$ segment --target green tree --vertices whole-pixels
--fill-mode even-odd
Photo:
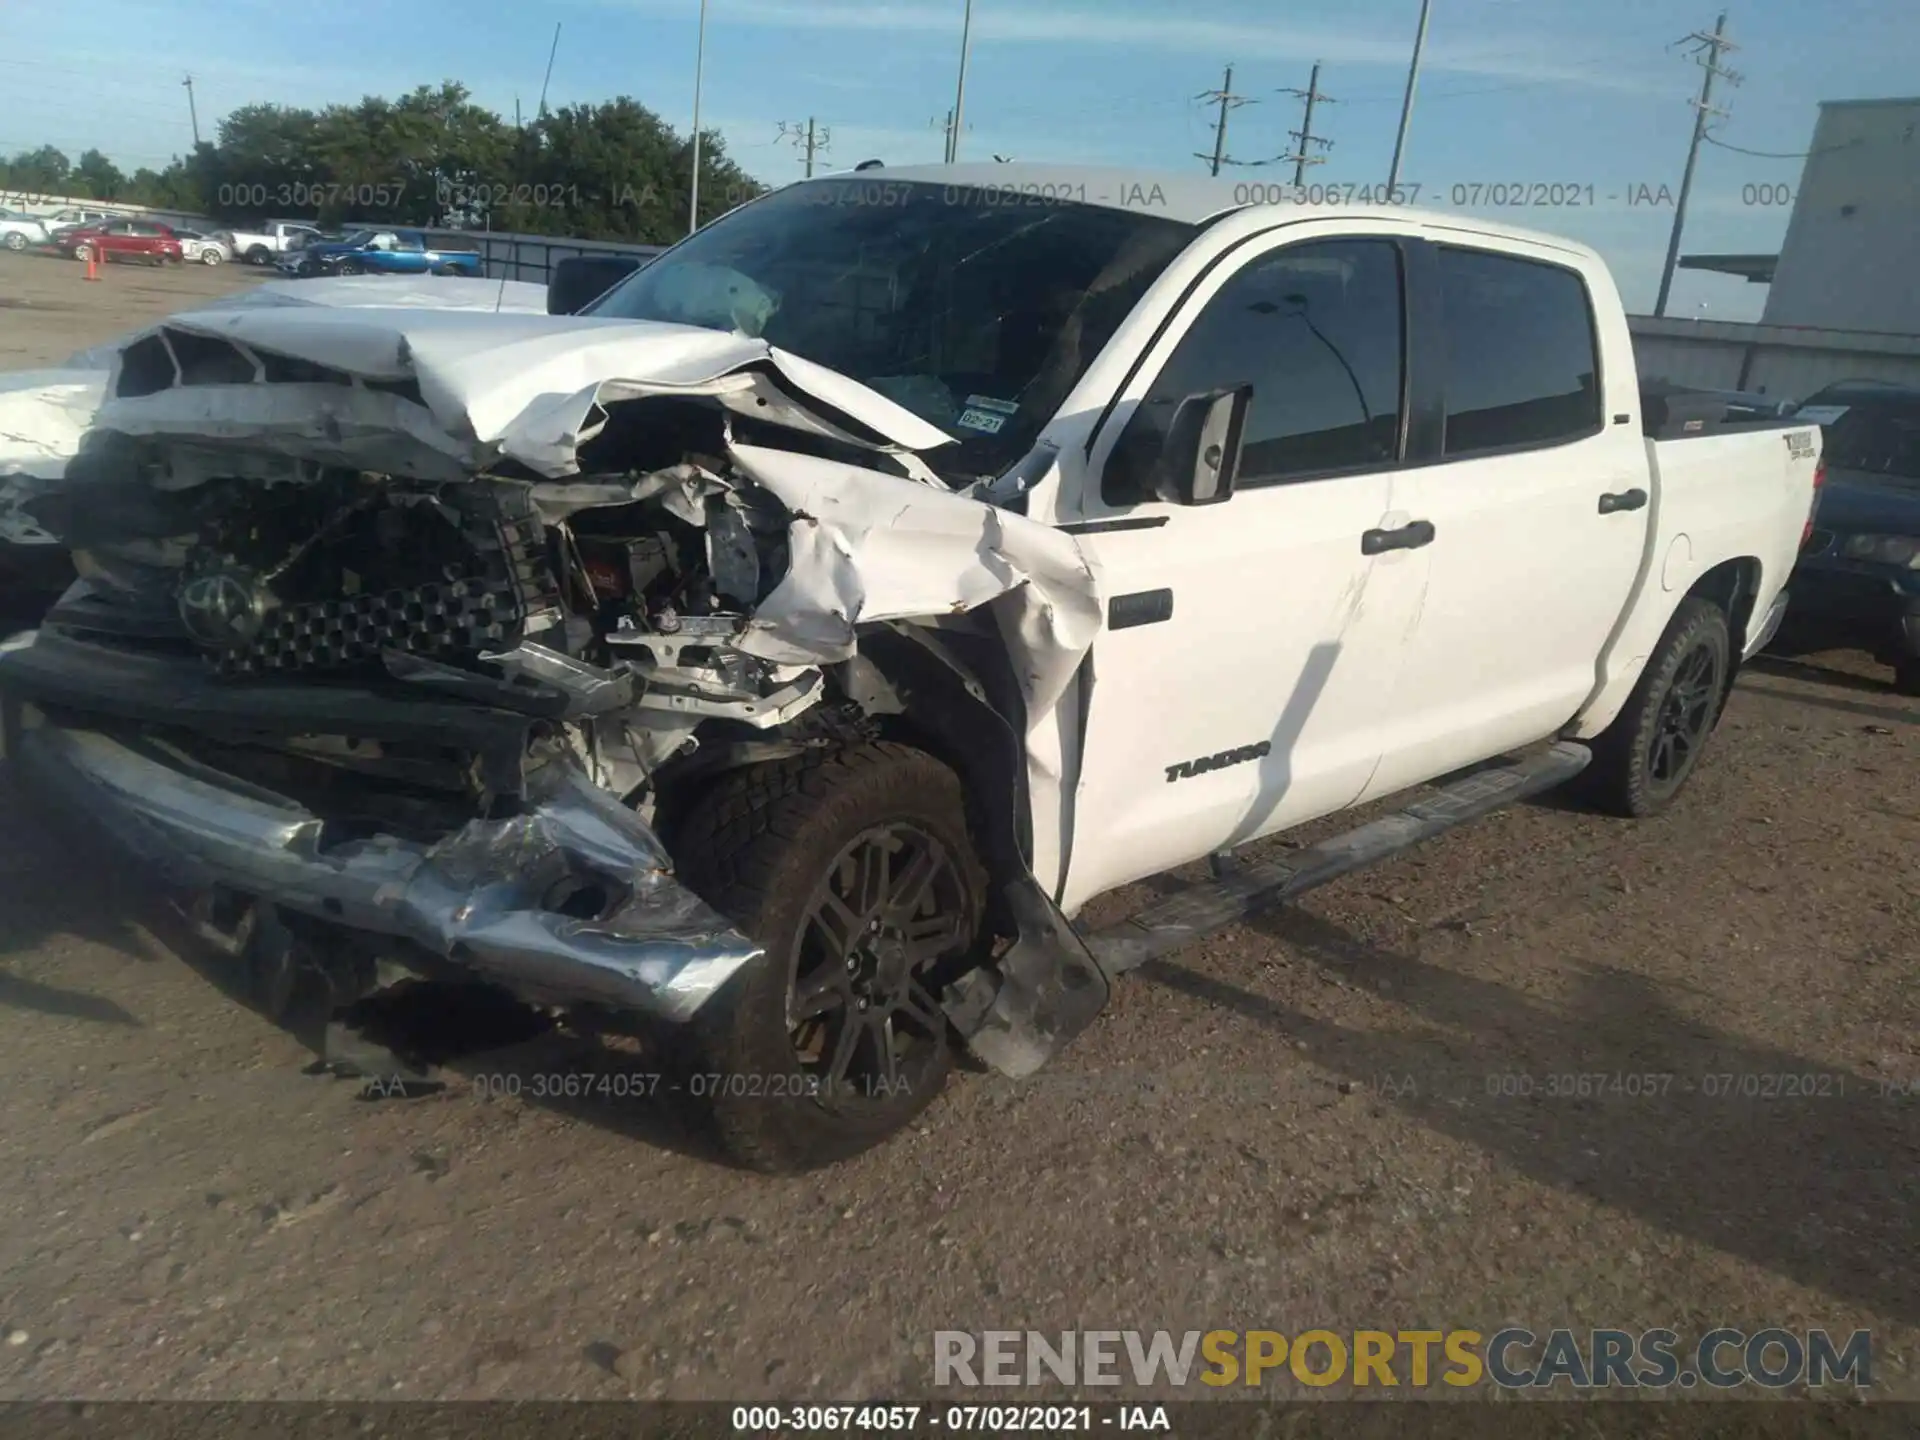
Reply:
[[[102,200],[113,200],[121,198],[127,184],[126,178],[116,165],[97,149],[90,149],[84,152],[72,170],[69,183],[77,195]]]
[[[47,194],[63,194],[73,170],[67,156],[55,147],[48,145],[32,151],[21,151],[5,163],[5,178],[8,189]]]

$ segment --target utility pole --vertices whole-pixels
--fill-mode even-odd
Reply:
[[[780,122],[779,131],[780,138],[791,138],[802,151],[806,179],[814,176],[816,153],[830,147],[831,135],[829,127],[816,127],[815,117],[809,117],[804,130],[797,125],[790,126],[785,122]]]
[[[970,43],[972,0],[965,0],[963,19],[963,31],[955,105],[951,115],[945,158],[946,163],[952,164],[957,161],[958,142],[963,123],[964,99]]]
[[[1699,97],[1693,104],[1697,114],[1676,203],[1675,214],[1654,312],[1657,318],[1665,315],[1680,248],[1687,205],[1699,151],[1710,115],[1724,117],[1726,112],[1710,106],[1715,77],[1724,77],[1730,85],[1738,86],[1743,78],[1736,72],[1720,68],[1721,54],[1739,48],[1724,37],[1727,16],[1723,10],[1711,35],[1696,31],[1677,43],[1693,45],[1696,63],[1701,65],[1704,73]]]
[[[193,88],[193,77],[189,73],[182,82],[187,92],[195,149],[201,144],[197,120],[197,111]]]
[[[1223,85],[1220,89],[1201,93],[1196,99],[1218,103],[1218,115],[1215,127],[1215,142],[1211,156],[1195,151],[1195,157],[1210,162],[1210,174],[1218,176],[1223,164],[1233,163],[1226,156],[1225,147],[1228,116],[1231,110],[1252,102],[1232,92],[1233,67],[1230,63],[1225,69]]]
[[[536,121],[545,117],[546,111],[546,100],[562,25],[557,22],[550,48],[550,53],[536,110]]]
[[[1429,24],[1430,0],[1422,0],[1419,23],[1404,96],[1402,109],[1388,181],[1389,198],[1397,191],[1421,62]]]
[[[1295,162],[1295,188],[1302,186],[1307,165],[1324,163],[1324,156],[1311,154],[1314,145],[1324,149],[1332,148],[1333,141],[1315,138],[1311,132],[1316,101],[1331,104],[1338,102],[1319,92],[1317,84],[1321,66],[1317,61],[1313,67],[1308,89],[1304,91],[1289,88],[1278,92],[1304,98],[1305,108],[1301,129],[1288,132],[1298,143],[1294,153],[1281,159]]]
[[[688,235],[694,233],[698,226],[698,212],[701,154],[700,114],[701,86],[704,62],[704,39],[707,11],[707,0],[700,0],[693,113],[692,166]]]

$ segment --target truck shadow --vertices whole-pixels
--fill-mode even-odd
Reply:
[[[1579,994],[1565,1006],[1549,1006],[1508,989],[1374,945],[1323,919],[1289,907],[1249,922],[1343,980],[1366,989],[1385,988],[1429,1028],[1424,1033],[1359,1029],[1316,1018],[1275,999],[1173,962],[1157,962],[1141,970],[1152,982],[1208,1002],[1305,1044],[1314,1060],[1437,1132],[1478,1147],[1522,1175],[1741,1258],[1838,1299],[1907,1323],[1920,1322],[1920,1291],[1912,1283],[1912,1257],[1920,1251],[1920,1181],[1916,1181],[1914,1103],[1877,1081],[1724,1030],[1675,1010],[1647,978],[1603,965],[1586,967]],[[1568,1099],[1544,1094],[1550,1076],[1662,1076],[1639,1093]],[[1764,1098],[1795,1086],[1794,1098]],[[1530,1079],[1532,1095],[1511,1094]]]

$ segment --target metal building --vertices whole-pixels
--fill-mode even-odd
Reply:
[[[1765,325],[1920,335],[1920,98],[1823,102],[1762,316]]]

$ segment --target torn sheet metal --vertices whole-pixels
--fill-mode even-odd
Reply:
[[[792,513],[789,573],[755,611],[736,646],[747,653],[780,663],[835,663],[856,654],[856,625],[887,620],[937,618],[991,605],[1015,660],[1031,725],[1053,709],[1100,629],[1102,615],[1096,579],[1076,540],[1052,527],[958,495],[855,466],[763,447],[734,445],[729,453],[741,470],[776,496]]]
[[[180,314],[155,329],[226,339],[250,352],[303,359],[369,382],[415,382],[435,425],[449,437],[475,447],[482,462],[507,456],[552,479],[577,473],[576,450],[599,429],[605,404],[652,395],[708,395],[738,412],[865,444],[833,419],[842,415],[881,438],[882,445],[915,452],[951,442],[951,437],[863,384],[744,336],[674,324],[561,316],[431,311],[257,307]],[[137,400],[110,400],[99,417],[102,427],[145,434],[146,414]],[[228,397],[230,429],[243,427],[252,385],[194,387]]]
[[[386,836],[326,846],[322,819],[297,805],[225,788],[97,732],[41,724],[21,732],[15,759],[25,778],[68,812],[86,817],[177,884],[198,890],[214,885],[372,934],[402,938],[533,1000],[559,1004],[593,1002],[685,1021],[760,950],[673,878],[665,849],[637,815],[570,766],[530,811],[501,820],[477,820],[430,847]]]
[[[20,505],[59,481],[103,401],[106,374],[63,370],[38,370],[0,374],[0,538],[15,543],[53,544],[55,540],[19,510]]]
[[[526,314],[546,314],[546,286],[532,282],[486,280],[467,277],[402,277],[365,275],[317,277],[303,280],[278,280],[259,283],[192,307],[180,313],[275,307],[439,309]],[[147,330],[142,330],[73,354],[64,363],[64,367],[109,371],[120,349]]]

